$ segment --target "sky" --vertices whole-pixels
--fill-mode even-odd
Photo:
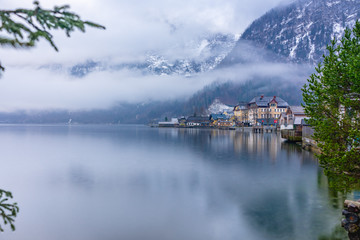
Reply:
[[[130,1],[112,0],[48,0],[39,2],[43,8],[50,8],[55,5],[69,4],[72,11],[76,12],[85,20],[90,20],[105,26],[106,30],[88,28],[86,33],[76,32],[68,39],[63,32],[54,32],[55,42],[60,51],[55,52],[47,42],[41,41],[38,46],[30,50],[8,49],[0,48],[0,62],[7,68],[0,79],[0,111],[10,111],[24,109],[45,109],[49,108],[66,109],[79,109],[106,108],[119,101],[137,102],[153,100],[163,100],[189,96],[198,90],[214,81],[218,80],[219,73],[188,78],[180,76],[166,76],[144,75],[138,72],[127,70],[113,72],[109,71],[97,72],[80,79],[71,77],[64,73],[52,72],[46,69],[39,69],[39,66],[54,64],[69,66],[90,60],[112,62],[116,63],[141,61],[147,52],[159,52],[175,57],[182,57],[187,54],[183,46],[190,41],[207,34],[220,33],[240,34],[257,18],[279,4],[285,4],[291,0],[184,0],[180,1],[160,0],[134,0]],[[33,1],[15,0],[2,0],[0,9],[31,8]],[[289,66],[277,66],[269,67],[279,69],[279,75],[289,70]],[[247,67],[245,70],[250,74]]]

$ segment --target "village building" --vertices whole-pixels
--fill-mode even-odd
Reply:
[[[159,127],[177,127],[179,126],[179,122],[177,118],[172,118],[170,121],[160,122],[158,124]]]
[[[303,141],[303,128],[306,118],[305,111],[304,113],[304,108],[300,106],[291,106],[287,109],[286,113],[281,115],[280,121],[281,137],[290,141],[300,142]]]
[[[208,116],[191,116],[187,118],[186,122],[186,126],[189,127],[208,127],[210,125],[210,121]]]
[[[230,117],[224,114],[211,114],[209,120],[210,118],[210,125],[213,126],[218,126],[218,123],[219,121],[228,120],[230,119]]]
[[[287,123],[287,117],[286,112],[282,112],[280,115],[279,122],[280,127],[283,126],[285,126]]]
[[[248,108],[247,103],[240,103],[240,104],[235,106],[233,111],[234,113],[235,121],[238,126],[243,125],[248,125],[249,123],[248,112]]]
[[[216,126],[221,128],[224,127],[232,127],[234,126],[234,122],[229,119],[220,119],[216,122]]]
[[[237,122],[238,121],[244,124],[248,124],[253,126],[256,125],[278,125],[278,120],[283,112],[287,112],[286,111],[288,107],[288,103],[279,97],[274,96],[272,97],[267,97],[263,95],[254,98],[244,106],[244,104],[240,104],[234,107],[234,114],[237,118]]]
[[[186,123],[187,121],[185,116],[180,116],[182,117],[178,117],[179,127],[186,127]]]
[[[280,129],[294,129],[297,127],[301,126],[302,124],[301,125],[302,120],[306,118],[305,111],[304,113],[304,108],[301,106],[290,106],[286,111],[284,115],[281,116],[280,121]]]

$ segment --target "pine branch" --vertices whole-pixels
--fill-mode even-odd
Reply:
[[[38,41],[42,39],[46,40],[52,47],[55,51],[59,51],[53,39],[53,35],[49,31],[56,30],[64,31],[68,38],[72,32],[78,30],[85,33],[86,26],[101,29],[105,29],[105,27],[99,24],[89,21],[84,21],[75,13],[69,11],[70,8],[67,4],[59,7],[56,6],[52,9],[45,9],[41,8],[39,2],[35,0],[34,5],[34,9],[25,9],[21,8],[13,10],[0,10],[0,32],[4,32],[6,36],[0,36],[0,46],[4,47],[8,46],[14,48],[27,48],[34,47]],[[4,71],[4,67],[0,64],[0,72]]]
[[[3,220],[4,224],[9,224],[11,228],[14,232],[15,228],[15,226],[14,224],[15,218],[17,215],[19,211],[19,207],[18,207],[17,203],[8,203],[10,197],[11,200],[13,197],[11,192],[0,189],[0,216]],[[4,230],[1,224],[0,225],[0,231],[4,231]]]

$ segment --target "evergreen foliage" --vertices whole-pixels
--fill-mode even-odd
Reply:
[[[315,130],[314,137],[321,149],[321,153],[318,156],[320,163],[327,174],[339,174],[345,176],[349,176],[354,179],[359,179],[360,175],[360,23],[357,21],[353,30],[346,29],[344,37],[338,42],[335,38],[327,48],[329,54],[323,58],[323,62],[318,64],[316,69],[316,73],[312,74],[302,89],[305,112],[310,118],[308,122]]]
[[[85,27],[88,26],[103,29],[105,29],[105,27],[89,21],[83,21],[80,16],[69,11],[70,6],[66,5],[58,7],[56,6],[50,10],[41,8],[39,2],[35,0],[34,5],[34,9],[24,9],[20,8],[15,10],[0,10],[0,31],[3,35],[0,35],[0,46],[3,47],[8,47],[6,46],[17,48],[21,47],[24,48],[34,47],[37,41],[44,39],[57,51],[59,51],[53,40],[53,35],[49,32],[52,30],[63,30],[69,38],[72,31],[79,30],[85,33]],[[0,62],[0,72],[5,70]]]
[[[14,219],[19,211],[19,206],[18,208],[17,203],[9,203],[9,198],[13,198],[12,194],[11,192],[0,189],[0,215],[2,218],[4,222],[4,224],[10,224],[10,226],[13,231],[15,230]],[[0,231],[4,231],[4,230],[0,223]]]
[[[90,21],[84,21],[76,14],[68,11],[70,6],[66,5],[59,7],[55,6],[53,10],[42,9],[38,1],[34,1],[35,9],[24,9],[20,8],[15,10],[0,10],[0,31],[3,35],[0,35],[0,46],[17,48],[21,47],[26,48],[34,47],[37,41],[44,39],[49,42],[54,49],[58,52],[58,49],[54,42],[52,34],[49,32],[52,30],[64,30],[66,34],[69,38],[72,31],[79,30],[85,33],[85,27],[88,26],[102,29],[106,28]],[[11,229],[15,230],[14,219],[19,211],[18,203],[9,203],[9,199],[13,197],[11,192],[0,189],[0,216],[2,217],[4,224],[10,224]],[[6,69],[0,64],[0,72]],[[0,226],[0,231],[4,231],[1,225]]]

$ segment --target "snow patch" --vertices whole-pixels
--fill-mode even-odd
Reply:
[[[295,44],[296,45],[292,47],[290,51],[289,57],[293,59],[294,58],[296,57],[296,52],[295,52],[297,48],[301,38],[300,36],[296,36]]]
[[[209,114],[218,114],[222,113],[226,111],[232,111],[233,109],[233,107],[231,107],[222,103],[219,99],[215,99],[212,104],[208,107],[207,112]]]
[[[328,2],[325,4],[329,7],[333,7],[331,6],[336,5],[340,3],[342,1],[336,1],[334,2]]]
[[[336,23],[336,21],[333,25],[333,37],[337,38],[335,39],[340,39],[343,35],[345,31],[344,27],[341,27],[343,26],[339,23]]]
[[[200,45],[197,51],[198,52],[197,55],[200,55],[205,48],[209,45],[209,41],[205,39],[206,40],[201,41]]]

